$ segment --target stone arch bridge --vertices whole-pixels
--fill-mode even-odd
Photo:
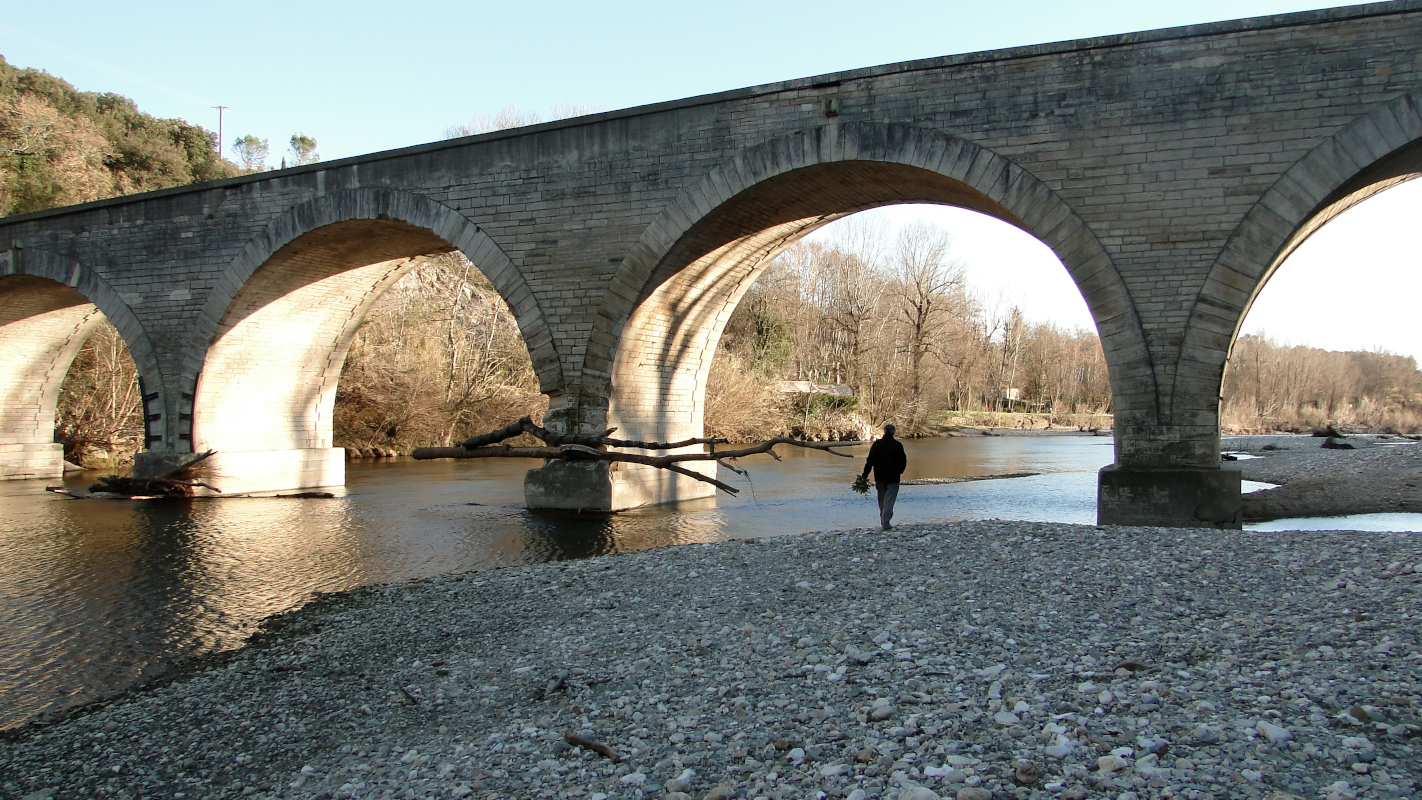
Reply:
[[[631,438],[671,440],[701,433],[707,372],[726,318],[770,257],[819,226],[866,208],[908,202],[964,206],[1008,222],[1046,242],[1059,257],[1089,304],[1108,356],[1116,419],[1115,462],[1099,476],[1101,523],[1238,526],[1239,478],[1219,465],[1219,393],[1234,336],[1255,295],[1285,255],[1334,215],[1422,170],[1422,1],[1408,0],[908,62],[776,84],[0,219],[0,474],[49,478],[61,469],[52,435],[55,399],[71,358],[101,314],[111,320],[131,348],[143,383],[147,435],[138,471],[155,471],[195,451],[214,447],[234,489],[273,490],[343,483],[343,455],[332,447],[331,414],[337,380],[352,334],[375,298],[406,270],[410,256],[460,249],[491,281],[517,315],[556,429],[591,432],[615,425]],[[528,474],[529,505],[611,509],[705,495],[704,485],[661,472],[559,462]]]

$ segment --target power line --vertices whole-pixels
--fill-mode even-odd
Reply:
[[[65,57],[73,59],[110,74],[192,103],[214,108],[211,101],[180,89],[156,82],[93,58],[0,22],[0,31],[27,41],[34,45]]]

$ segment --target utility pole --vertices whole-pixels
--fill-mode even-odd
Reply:
[[[213,108],[219,111],[219,127],[218,146],[217,151],[220,158],[222,157],[224,139],[223,138],[223,112],[229,107],[220,105],[218,106],[214,106]]]

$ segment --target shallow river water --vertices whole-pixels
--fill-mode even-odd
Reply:
[[[876,522],[873,494],[861,497],[848,489],[868,448],[857,447],[852,460],[797,448],[781,448],[782,462],[763,455],[741,460],[749,480],[723,470],[720,478],[742,489],[739,495],[619,514],[577,517],[528,513],[522,506],[522,475],[538,462],[496,460],[415,462],[407,459],[349,464],[346,484],[335,499],[253,498],[183,501],[76,500],[45,492],[43,481],[0,483],[0,729],[90,700],[167,671],[175,660],[238,646],[266,617],[301,605],[318,593],[434,575],[689,543],[871,526]],[[1095,523],[1096,470],[1112,461],[1111,439],[1084,435],[933,439],[905,442],[910,464],[905,479],[1037,472],[1036,477],[903,487],[894,521],[904,523],[990,518]],[[93,476],[75,476],[77,488]]]

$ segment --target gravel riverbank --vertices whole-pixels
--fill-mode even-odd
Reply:
[[[255,643],[169,682],[0,741],[0,794],[8,798],[425,798],[963,798],[1416,798],[1422,781],[1422,537],[1408,534],[1304,533],[1117,528],[990,521],[695,545],[373,587],[332,596],[275,621]],[[586,742],[606,744],[614,761]]]
[[[1238,462],[1245,479],[1281,484],[1276,488],[1244,495],[1242,509],[1246,520],[1265,520],[1295,517],[1336,516],[1365,513],[1422,512],[1422,445],[1404,438],[1386,435],[1356,435],[1333,441],[1355,449],[1323,449],[1324,438],[1279,435],[1225,437],[1221,442],[1224,450],[1264,456]]]

